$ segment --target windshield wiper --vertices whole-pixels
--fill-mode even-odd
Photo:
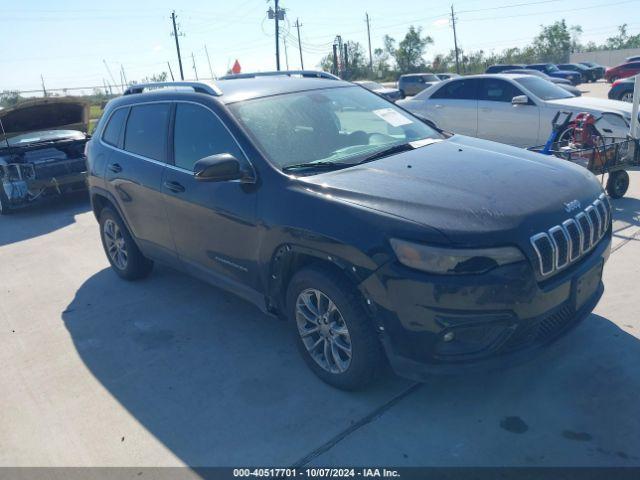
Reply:
[[[286,171],[305,169],[316,169],[327,170],[339,168],[344,168],[355,165],[354,163],[329,162],[327,161],[320,161],[318,162],[311,162],[303,163],[288,165],[282,168],[283,171],[288,172]]]
[[[404,143],[400,144],[397,144],[367,156],[358,162],[357,164],[365,163],[398,153],[415,149],[415,147],[409,143]]]

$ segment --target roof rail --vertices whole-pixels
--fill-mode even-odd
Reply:
[[[200,82],[195,82],[181,81],[179,82],[157,82],[137,84],[131,85],[124,91],[123,95],[126,95],[142,93],[146,90],[152,90],[175,87],[181,87],[192,88],[194,92],[207,94],[215,96],[222,96],[222,91],[217,86]]]
[[[312,70],[284,70],[280,71],[275,71],[259,72],[249,73],[231,74],[218,78],[222,80],[243,79],[260,77],[281,76],[298,76],[310,78],[321,78],[333,80],[340,80],[340,78],[327,72]]]

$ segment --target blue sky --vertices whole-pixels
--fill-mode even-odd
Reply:
[[[40,88],[40,74],[44,76],[46,87],[53,88],[101,85],[109,76],[104,60],[118,80],[120,65],[124,67],[128,79],[137,79],[167,70],[167,60],[177,76],[178,67],[170,20],[171,10],[175,8],[184,36],[180,38],[186,77],[193,78],[192,53],[200,76],[210,76],[204,46],[208,48],[214,72],[222,75],[237,57],[245,71],[268,70],[275,68],[273,21],[266,19],[266,9],[274,4],[265,0],[231,0],[135,1],[111,0],[107,2],[26,0],[14,1],[0,0],[3,46],[0,52],[0,90],[9,89],[31,90]],[[451,2],[419,0],[281,0],[281,6],[288,10],[284,28],[292,30],[287,45],[290,68],[299,68],[299,57],[293,25],[300,18],[305,67],[315,67],[322,56],[330,52],[335,34],[366,45],[365,10],[371,17],[372,48],[381,46],[384,33],[400,39],[410,24],[419,26],[435,40],[425,56],[429,60],[435,53],[445,53],[453,48],[453,38],[447,15]],[[581,25],[584,31],[582,41],[600,41],[615,33],[617,24],[627,23],[632,34],[640,31],[640,0],[462,0],[453,2],[458,15],[458,37],[460,47],[467,50],[483,49],[489,51],[527,44],[539,32],[539,26],[564,17],[570,25]],[[286,66],[282,47],[282,67]]]

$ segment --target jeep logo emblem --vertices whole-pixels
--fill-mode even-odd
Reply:
[[[580,209],[581,205],[581,204],[578,200],[574,200],[563,204],[567,213],[569,213],[575,210]]]

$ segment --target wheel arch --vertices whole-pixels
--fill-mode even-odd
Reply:
[[[274,251],[269,264],[267,290],[268,303],[271,310],[275,310],[278,314],[283,315],[286,309],[286,294],[289,284],[295,273],[302,269],[313,265],[329,269],[342,276],[360,293],[359,284],[371,274],[334,254],[295,244],[286,243],[281,245]],[[366,304],[364,296],[361,295],[363,304]]]

